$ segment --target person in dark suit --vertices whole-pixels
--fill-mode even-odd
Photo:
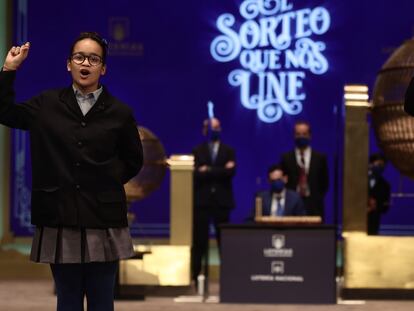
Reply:
[[[297,191],[300,195],[304,203],[307,215],[312,216],[320,216],[324,221],[324,198],[328,190],[329,182],[327,161],[325,155],[314,150],[310,147],[311,137],[311,128],[309,123],[302,121],[295,123],[294,134],[296,149],[282,155],[281,165],[288,178],[287,188]]]
[[[404,107],[404,111],[408,114],[412,116],[414,116],[414,77],[412,77],[408,87],[405,93]]]
[[[268,170],[268,179],[270,186],[269,190],[260,192],[255,196],[260,198],[262,211],[262,216],[301,216],[306,215],[305,209],[302,200],[297,192],[286,188],[288,178],[280,165],[272,165]],[[251,215],[255,215],[255,209]]]
[[[192,277],[195,282],[202,269],[202,260],[207,251],[209,238],[209,226],[211,221],[214,224],[217,242],[220,247],[220,232],[218,226],[229,222],[230,214],[231,210],[235,207],[232,185],[232,180],[236,171],[236,163],[234,149],[220,141],[221,128],[220,121],[216,118],[212,118],[204,121],[203,126],[203,134],[207,137],[207,141],[197,146],[193,149],[194,161],[194,198],[193,231],[192,260]]]
[[[86,32],[79,35],[72,44],[67,60],[67,69],[72,77],[72,85],[66,88],[46,91],[20,104],[14,104],[14,82],[17,70],[28,56],[30,43],[12,47],[6,57],[0,76],[0,123],[9,127],[29,131],[31,142],[32,175],[31,220],[36,227],[30,258],[35,262],[50,264],[56,288],[58,311],[83,311],[83,300],[86,295],[88,311],[113,311],[114,286],[119,259],[134,256],[132,241],[128,227],[126,197],[123,184],[138,173],[143,163],[143,152],[132,110],[111,95],[106,88],[99,83],[100,77],[106,73],[107,42],[96,33]]]
[[[381,216],[383,213],[387,212],[389,208],[390,202],[391,191],[390,186],[383,176],[383,172],[385,167],[386,161],[383,155],[379,154],[372,154],[369,159],[368,186],[368,204],[367,227],[367,233],[370,235],[377,235],[379,231]]]

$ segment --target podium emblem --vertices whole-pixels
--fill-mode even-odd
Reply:
[[[280,274],[284,274],[285,269],[283,261],[272,261],[271,264],[271,273]]]
[[[274,248],[279,249],[283,248],[285,244],[285,236],[280,234],[275,234],[273,235],[272,236],[272,244]]]

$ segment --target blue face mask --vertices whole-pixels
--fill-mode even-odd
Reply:
[[[374,165],[373,167],[372,165],[371,171],[373,176],[378,177],[382,175],[384,170],[384,167],[380,165]]]
[[[218,130],[209,129],[208,132],[208,136],[209,140],[214,141],[218,141],[220,138],[220,131]]]
[[[285,182],[281,179],[271,180],[271,191],[275,193],[279,193],[282,192],[285,186]]]
[[[310,143],[310,139],[306,137],[298,137],[296,138],[295,139],[295,143],[298,148],[304,148],[308,147]]]

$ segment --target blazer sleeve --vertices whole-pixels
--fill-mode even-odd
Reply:
[[[287,158],[288,158],[287,154],[283,154],[281,157],[281,158],[279,163],[285,173],[285,174],[290,175],[288,174],[289,172],[290,167],[289,169],[289,167]]]
[[[216,180],[232,178],[235,174],[236,170],[236,165],[232,168],[227,168],[220,166],[209,166],[208,170],[204,172],[199,172],[198,168],[206,163],[200,162],[201,155],[201,151],[198,147],[193,150],[193,154],[195,158],[194,171],[194,177],[200,180],[205,180],[214,179]],[[236,161],[235,156],[235,152],[231,147],[226,150],[226,162],[231,161]]]
[[[0,124],[13,128],[25,130],[29,129],[31,124],[35,118],[36,114],[40,107],[42,95],[33,98],[21,104],[15,104],[14,79],[15,81],[16,71],[0,71]]]
[[[287,188],[296,191],[298,180],[298,170],[296,162],[296,157],[294,151],[286,153],[284,153],[281,158],[280,163],[280,164],[283,170],[288,177]]]
[[[255,221],[256,213],[256,200],[260,195],[260,193],[255,193],[254,197],[254,201],[253,202],[252,207],[249,212],[248,216],[243,220],[246,222],[253,222]]]
[[[127,182],[133,177],[138,174],[143,165],[143,150],[142,145],[137,128],[136,122],[131,111],[121,131],[119,146],[119,157],[123,164],[123,169],[121,173],[121,182],[125,184]]]
[[[405,94],[404,107],[405,112],[410,115],[413,116],[414,116],[414,77],[413,77],[410,82]]]
[[[377,207],[379,212],[384,213],[388,211],[390,204],[391,192],[391,188],[389,184],[386,180],[382,179],[378,182],[378,186],[376,189],[374,197],[376,199],[377,203]]]
[[[219,178],[217,179],[224,178],[231,178],[235,175],[236,169],[236,165],[232,168],[228,168],[217,166],[211,166],[209,170],[208,169],[207,174],[214,178]],[[234,150],[232,148],[228,148],[227,151],[227,158],[226,163],[230,161],[236,162]]]
[[[299,196],[298,199],[295,205],[294,211],[294,215],[297,216],[305,216],[306,214],[306,212],[304,204],[301,198]]]
[[[320,176],[321,189],[324,195],[326,194],[329,188],[329,176],[327,160],[326,156],[323,153],[321,156],[321,178]]]

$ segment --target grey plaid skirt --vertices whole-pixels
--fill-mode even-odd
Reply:
[[[37,227],[33,238],[30,259],[32,261],[40,263],[75,263],[106,262],[129,258],[134,255],[133,246],[129,228],[90,229]]]

